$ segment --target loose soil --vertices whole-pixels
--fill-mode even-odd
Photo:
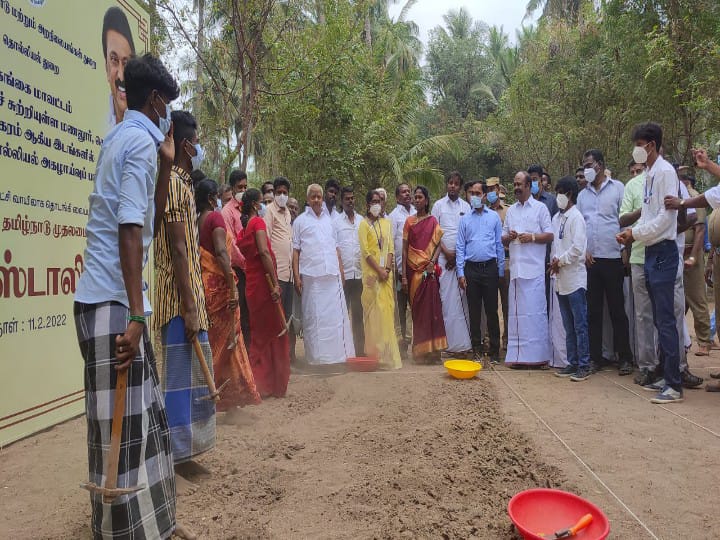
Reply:
[[[449,379],[439,367],[411,367],[393,373],[293,376],[287,397],[244,409],[229,426],[219,414],[217,448],[197,459],[211,474],[191,478],[200,485],[196,494],[178,498],[178,518],[203,538],[461,538],[516,539],[506,513],[508,499],[519,490],[540,486],[574,489],[558,468],[545,464],[528,439],[503,417],[493,384],[485,377],[463,382]],[[81,417],[2,450],[0,538],[89,538],[89,507],[87,494],[76,487],[85,478],[84,421]]]

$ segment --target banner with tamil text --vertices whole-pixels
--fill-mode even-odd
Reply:
[[[78,347],[72,313],[73,296],[83,264],[89,195],[92,189],[96,165],[104,135],[123,115],[126,108],[122,70],[129,57],[149,51],[149,15],[136,0],[0,0],[0,178],[0,447],[84,411],[83,364]]]

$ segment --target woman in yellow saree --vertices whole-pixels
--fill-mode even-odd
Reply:
[[[413,356],[416,362],[426,363],[439,360],[439,352],[447,348],[447,344],[438,281],[440,269],[437,265],[440,244],[443,233],[436,218],[430,214],[430,200],[428,190],[420,185],[414,191],[414,202],[418,215],[408,217],[403,232],[403,263],[402,285],[408,294],[411,307],[413,323]]]
[[[212,354],[215,382],[218,387],[229,380],[216,405],[217,411],[231,411],[237,407],[261,402],[240,329],[240,321],[235,274],[231,269],[229,255],[231,251],[233,239],[226,229],[224,220],[221,214],[215,210],[218,188],[214,180],[204,179],[197,185],[195,192],[198,221],[202,276],[205,291],[206,305],[211,324],[208,333]]]
[[[363,288],[361,299],[365,332],[365,352],[368,356],[378,358],[381,367],[385,369],[398,369],[402,366],[394,324],[395,296],[393,273],[394,262],[393,243],[390,220],[380,217],[382,210],[382,202],[380,194],[371,190],[366,197],[367,209],[367,219],[361,222],[358,229],[360,247]]]

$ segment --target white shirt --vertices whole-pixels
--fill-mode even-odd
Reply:
[[[557,258],[559,262],[559,271],[556,281],[557,292],[562,295],[568,295],[582,288],[587,290],[587,272],[585,264],[585,259],[587,246],[586,225],[584,218],[576,206],[572,206],[569,210],[557,213],[552,219],[552,228],[554,237],[552,245],[552,258]]]
[[[360,248],[358,231],[360,223],[363,221],[363,217],[354,211],[354,223],[350,221],[345,212],[341,213],[336,213],[333,222],[345,278],[348,279],[360,279],[362,276],[360,259],[361,255]]]
[[[685,247],[685,238],[686,232],[678,233],[677,234],[676,242],[678,246],[681,261],[683,260],[683,256]],[[680,182],[679,189],[680,189],[679,196],[682,199],[686,199],[690,198],[690,194],[687,188],[684,183]],[[697,213],[695,208],[687,208],[686,212],[687,218]]]
[[[710,188],[703,193],[705,197],[708,204],[714,209],[720,208],[720,185],[714,187]]]
[[[305,211],[297,217],[293,224],[293,239],[292,244],[294,249],[299,251],[299,274],[314,277],[320,277],[330,275],[339,275],[340,271],[337,253],[337,240],[333,222],[324,203],[319,217],[309,205]]]
[[[664,198],[669,195],[677,198],[680,183],[674,168],[662,156],[658,156],[654,164],[647,172],[643,188],[643,204],[638,225],[632,228],[633,237],[644,243],[646,247],[651,246],[665,240],[677,240],[677,210],[667,210],[664,205]]]
[[[395,257],[396,266],[399,273],[401,273],[402,267],[403,232],[405,223],[408,217],[418,214],[416,210],[411,204],[409,212],[404,206],[398,204],[394,210],[388,215],[391,222],[392,233],[394,241]]]
[[[440,226],[443,231],[442,244],[446,250],[454,252],[456,247],[456,240],[459,223],[462,216],[470,213],[471,209],[470,205],[460,197],[453,203],[447,195],[434,203],[431,213],[438,221]]]
[[[530,197],[524,204],[517,202],[509,207],[503,227],[503,236],[508,235],[511,230],[521,233],[552,233],[550,214],[545,204]],[[522,243],[517,239],[510,243],[509,247],[510,255],[510,278],[533,279],[544,274],[547,245],[538,243]]]

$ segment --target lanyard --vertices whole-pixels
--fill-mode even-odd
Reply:
[[[647,176],[644,185],[644,198],[643,200],[644,204],[649,204],[653,193],[654,176]],[[649,192],[648,189],[648,179],[649,181]]]
[[[380,234],[378,234],[378,232],[375,226],[378,220],[377,220],[371,224],[371,226],[376,236],[379,250],[382,251],[383,245],[383,241],[382,230],[380,227]]]
[[[562,240],[564,236],[564,232],[566,223],[569,219],[568,216],[564,216],[564,219],[561,219],[560,227],[559,232],[559,239]]]

